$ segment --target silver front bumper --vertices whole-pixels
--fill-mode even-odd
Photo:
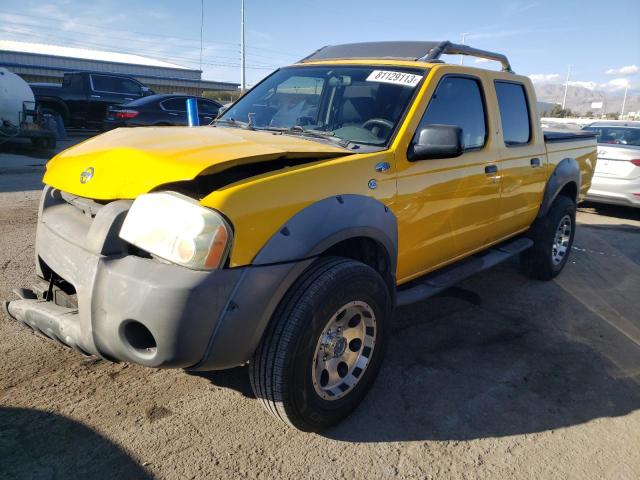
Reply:
[[[85,212],[62,197],[61,192],[47,187],[44,191],[40,207],[36,240],[36,253],[39,275],[47,279],[52,273],[75,291],[77,307],[59,304],[39,298],[23,298],[9,303],[6,308],[11,316],[47,336],[84,353],[98,355],[111,360],[129,361],[153,367],[187,367],[197,364],[207,352],[209,340],[244,269],[228,269],[209,272],[194,271],[134,254],[131,246],[119,239],[118,233],[131,202],[117,201],[101,206],[92,205],[94,212]],[[153,337],[153,348],[141,347],[128,336],[129,324],[143,325]]]

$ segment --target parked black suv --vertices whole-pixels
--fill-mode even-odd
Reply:
[[[186,99],[191,98],[196,98],[200,124],[205,125],[211,123],[216,117],[222,105],[216,101],[200,97],[191,97],[186,95],[169,94],[154,95],[138,99],[123,105],[109,107],[104,122],[104,129],[109,130],[118,127],[188,125],[186,106]]]
[[[64,122],[65,126],[92,128],[101,128],[108,106],[122,104],[155,93],[147,87],[133,78],[121,75],[93,72],[75,72],[64,74],[63,85],[35,83],[30,85],[41,109],[45,112],[60,116]]]

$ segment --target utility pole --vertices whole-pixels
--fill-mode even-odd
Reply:
[[[202,66],[203,44],[203,28],[204,6],[204,0],[201,0],[201,14],[200,35],[200,57],[199,68],[202,73]]]
[[[465,45],[465,42],[466,36],[470,33],[466,32],[462,32],[464,33],[461,33],[461,44]],[[463,65],[464,61],[464,56],[462,55],[460,55],[460,65]]]
[[[570,79],[571,67],[570,63],[568,66],[568,68],[567,75],[565,84],[564,99],[563,97],[562,107],[563,111],[565,108],[567,95],[569,79]]]
[[[625,106],[626,102],[629,85],[628,81],[625,87],[625,91],[623,99],[621,111],[620,116],[621,118],[624,114]]]
[[[244,16],[244,0],[241,0],[241,93],[243,94],[245,91],[246,82],[245,79],[245,39]]]

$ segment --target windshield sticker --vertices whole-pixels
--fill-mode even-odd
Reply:
[[[410,87],[414,87],[419,83],[423,76],[402,72],[375,70],[367,77],[366,81],[386,83],[400,85]]]

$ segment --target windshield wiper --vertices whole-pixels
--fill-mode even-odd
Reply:
[[[319,138],[329,140],[343,147],[347,147],[351,143],[349,140],[338,137],[336,137],[334,132],[321,130],[309,129],[299,125],[295,125],[289,128],[279,127],[264,127],[259,130],[263,130],[279,132],[285,134],[289,134]]]
[[[212,121],[212,125],[222,124],[224,125],[228,125],[244,129],[253,130],[255,130],[253,126],[249,123],[236,120],[232,118],[228,119],[219,119]]]

